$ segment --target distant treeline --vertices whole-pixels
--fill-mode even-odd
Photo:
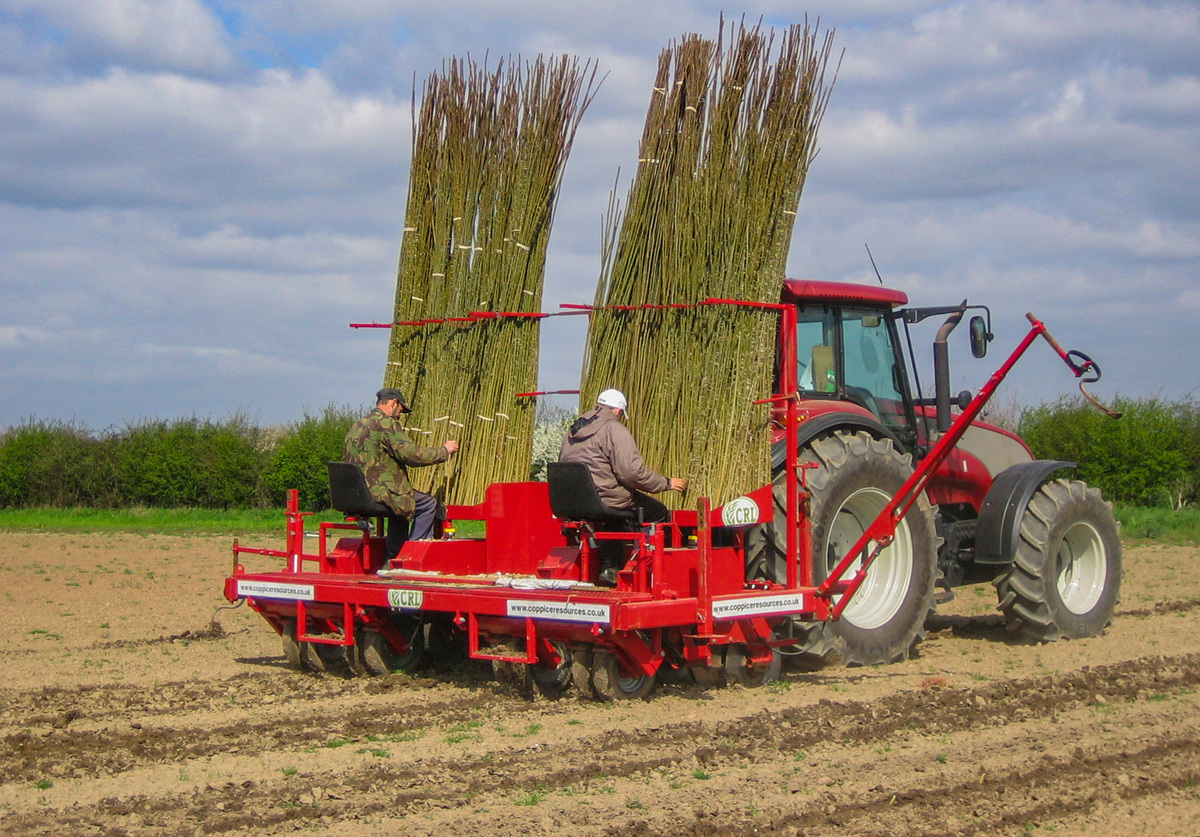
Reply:
[[[330,405],[281,428],[260,428],[241,415],[219,421],[207,419],[148,420],[96,433],[71,422],[29,419],[0,433],[0,508],[198,508],[221,509],[277,508],[284,504],[287,489],[298,489],[301,509],[319,511],[330,507],[326,462],[341,461],[346,430],[365,412],[358,408]],[[540,421],[535,435],[533,477],[544,479],[545,461],[557,457],[564,415],[552,412]]]
[[[325,462],[342,458],[343,438],[358,411],[331,406],[280,429],[259,428],[242,415],[219,421],[207,419],[148,420],[96,433],[69,422],[29,419],[0,435],[0,507],[85,507],[105,509],[143,506],[158,508],[267,508],[282,505],[287,488],[298,488],[305,508],[328,507],[328,485]]]
[[[341,460],[344,434],[361,413],[357,408],[329,406],[281,428],[260,428],[241,415],[220,421],[205,419],[150,420],[97,433],[70,422],[29,419],[0,433],[0,508],[268,508],[281,507],[288,489],[298,489],[302,509],[324,510],[329,504],[326,462]],[[1076,461],[1076,476],[1100,488],[1109,500],[1135,505],[1180,508],[1200,501],[1200,408],[1190,399],[1176,401],[1116,399],[1114,407],[1125,415],[1115,422],[1077,398],[1023,410],[1019,430],[1038,458]],[[553,410],[538,416],[530,477],[544,479],[545,462],[556,458],[569,414]]]

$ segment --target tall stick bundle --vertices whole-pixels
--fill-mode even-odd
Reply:
[[[595,90],[595,67],[564,57],[548,61],[539,56],[533,63],[503,63],[492,73],[468,60],[453,59],[427,80],[417,116],[414,91],[414,143],[407,211],[399,261],[395,314],[384,384],[400,388],[410,400],[409,432],[421,444],[439,444],[452,437],[461,443],[461,453],[444,465],[412,470],[413,485],[451,503],[479,503],[488,484],[529,478],[535,404],[515,394],[536,389],[539,327],[536,318],[506,318],[436,323],[423,321],[463,317],[473,312],[540,312],[546,250],[559,185],[577,125]]]
[[[775,51],[773,34],[739,24],[729,27],[730,45],[690,35],[662,53],[640,148],[638,167],[623,214],[613,199],[608,218],[603,266],[590,325],[580,403],[587,410],[604,387],[620,387],[629,398],[629,421],[648,464],[668,475],[689,477],[689,496],[709,496],[722,504],[744,489],[769,482],[769,407],[752,403],[771,394],[777,315],[769,310],[727,306],[624,310],[618,307],[694,304],[710,298],[777,302],[799,200],[832,84],[825,83],[833,33],[819,41],[807,24],[786,29]],[[685,505],[688,500],[672,495],[663,499]]]

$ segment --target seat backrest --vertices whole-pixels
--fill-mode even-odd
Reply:
[[[333,508],[348,516],[363,517],[387,516],[393,514],[390,508],[374,500],[371,496],[361,470],[355,463],[337,462],[329,462],[327,465],[329,477],[331,502]]]
[[[597,521],[617,519],[632,519],[633,514],[607,509],[603,504],[586,466],[578,462],[549,462],[547,466],[547,477],[551,510],[560,520],[576,520]]]

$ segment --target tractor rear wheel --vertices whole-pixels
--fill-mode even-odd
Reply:
[[[1043,484],[1031,499],[1020,523],[1020,534],[1013,565],[995,584],[1008,629],[1034,641],[1048,642],[1063,638],[1080,638],[1098,635],[1112,620],[1122,576],[1122,550],[1117,527],[1110,505],[1103,501],[1100,492],[1080,481],[1059,479]]]
[[[925,634],[924,624],[934,607],[937,542],[931,507],[923,493],[897,526],[894,541],[872,562],[865,580],[836,622],[790,622],[791,635],[799,637],[798,651],[785,654],[790,664],[800,668],[818,667],[840,659],[850,665],[872,665],[906,660]],[[852,433],[837,433],[812,440],[798,452],[799,463],[816,462],[819,467],[808,470],[815,583],[823,582],[912,473],[911,458],[898,452],[889,439],[877,439],[861,431]],[[747,548],[747,578],[763,578],[781,583],[786,581],[786,496],[782,469],[775,479],[775,522],[752,529]],[[860,564],[857,560],[842,577],[849,581]]]

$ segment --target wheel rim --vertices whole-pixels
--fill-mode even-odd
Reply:
[[[592,686],[596,696],[603,700],[623,700],[641,698],[647,695],[653,687],[656,678],[641,672],[631,675],[623,673],[619,662],[614,654],[607,652],[595,652],[592,658]]]
[[[626,696],[637,695],[644,687],[648,677],[644,674],[631,677],[618,673],[616,679],[616,684],[621,693]]]
[[[1097,530],[1088,522],[1077,522],[1069,528],[1062,538],[1057,551],[1056,585],[1060,600],[1067,609],[1077,615],[1086,614],[1096,606],[1104,592],[1107,574],[1107,557],[1103,543]]]
[[[907,523],[902,520],[897,526],[893,542],[873,561],[863,582],[843,611],[841,618],[858,627],[869,630],[885,625],[899,611],[906,597],[913,568],[912,542]],[[828,571],[832,571],[876,517],[892,499],[890,495],[876,488],[864,488],[850,495],[838,510],[831,524],[827,549]],[[856,558],[842,578],[849,580],[861,565],[861,558]]]

